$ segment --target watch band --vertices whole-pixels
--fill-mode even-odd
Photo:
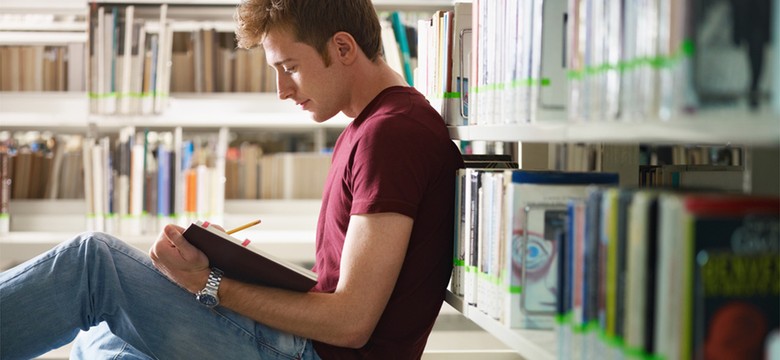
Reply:
[[[206,285],[205,290],[207,289],[213,291],[216,296],[223,274],[223,271],[215,267],[213,267],[208,277]]]

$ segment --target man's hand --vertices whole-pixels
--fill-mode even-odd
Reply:
[[[204,288],[210,271],[209,265],[209,261],[205,254],[188,242],[182,235],[184,229],[175,225],[167,224],[157,240],[152,246],[149,253],[151,259],[156,267],[164,274],[173,281],[191,292],[196,293]]]

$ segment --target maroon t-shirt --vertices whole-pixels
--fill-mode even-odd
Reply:
[[[407,359],[420,357],[443,301],[452,266],[455,179],[456,169],[464,165],[460,153],[449,137],[444,121],[419,92],[409,87],[392,87],[382,91],[343,132],[336,143],[329,174],[324,189],[317,230],[315,271],[318,275],[318,284],[313,291],[331,292],[335,290],[339,277],[341,255],[351,214],[394,212],[414,218],[414,223],[406,257],[396,284],[385,310],[367,344],[361,349],[341,348],[315,341],[314,346],[318,354],[324,359]]]

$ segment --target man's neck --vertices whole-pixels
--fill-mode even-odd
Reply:
[[[391,69],[383,60],[380,59],[375,62],[366,61],[356,65],[351,91],[352,97],[350,102],[351,106],[343,111],[345,115],[351,118],[357,117],[368,104],[380,93],[387,88],[395,86],[408,86],[403,77]]]

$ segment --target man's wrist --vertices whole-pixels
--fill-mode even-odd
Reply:
[[[203,289],[195,294],[196,299],[202,304],[207,307],[212,308],[220,304],[218,293],[220,285],[222,280],[223,272],[216,267],[211,269],[206,284]]]

